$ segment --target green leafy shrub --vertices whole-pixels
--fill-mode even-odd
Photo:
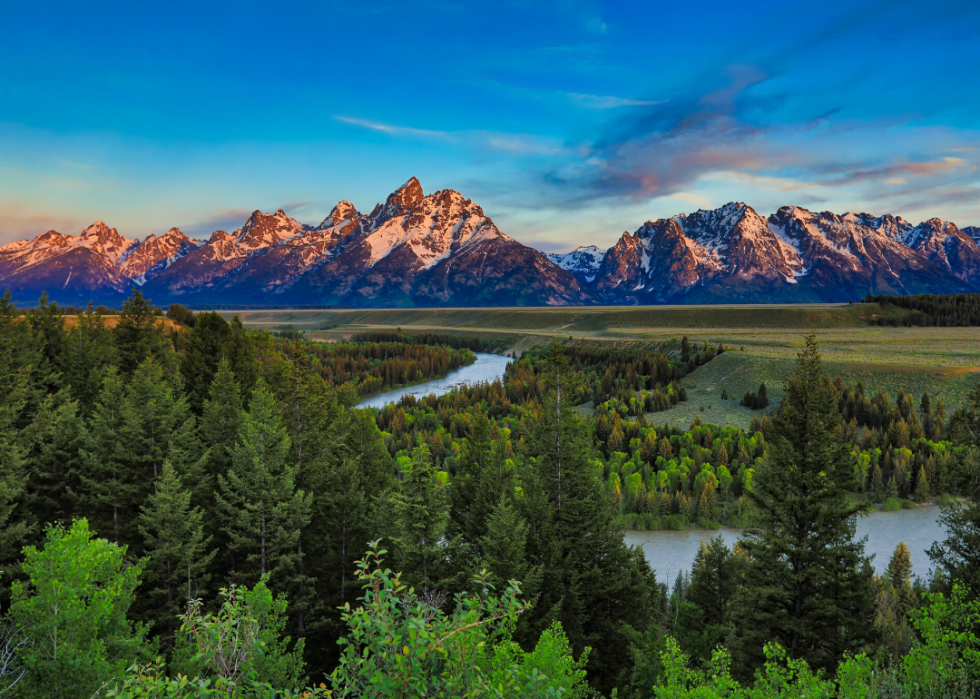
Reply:
[[[493,587],[482,573],[476,579],[478,595],[456,594],[453,611],[449,613],[422,598],[401,582],[398,575],[382,567],[382,551],[374,544],[357,568],[365,590],[361,608],[346,606],[342,617],[348,628],[339,665],[331,677],[334,696],[361,699],[388,697],[494,697],[533,698],[586,696],[585,672],[588,650],[576,661],[558,622],[542,635],[535,649],[527,654],[509,637],[516,619],[527,607],[518,598],[519,589],[513,581],[499,598],[492,595]]]

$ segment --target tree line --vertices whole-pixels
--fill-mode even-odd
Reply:
[[[900,296],[882,294],[876,295],[869,295],[861,302],[896,306],[911,312],[895,317],[882,317],[873,320],[877,325],[939,327],[963,327],[980,325],[980,294],[960,294],[938,295],[929,294]]]

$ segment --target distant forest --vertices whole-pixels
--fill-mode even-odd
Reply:
[[[907,296],[883,295],[869,295],[863,299],[863,303],[877,303],[883,305],[890,304],[913,312],[898,317],[880,318],[874,320],[878,325],[933,327],[964,327],[980,325],[980,294],[964,294],[938,295],[926,294]]]

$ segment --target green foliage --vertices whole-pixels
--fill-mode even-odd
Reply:
[[[304,639],[292,643],[291,637],[285,636],[287,600],[283,597],[274,598],[263,577],[254,587],[236,586],[220,590],[221,605],[217,613],[203,613],[201,600],[190,601],[177,636],[175,667],[180,675],[211,678],[224,683],[238,685],[244,681],[262,683],[281,689],[296,690],[306,682],[303,658]]]
[[[74,521],[69,530],[59,525],[48,527],[44,548],[26,547],[23,568],[29,581],[14,583],[9,617],[27,630],[30,640],[19,654],[27,673],[18,688],[18,695],[25,698],[59,697],[87,699],[123,673],[142,653],[144,629],[126,619],[144,563],[126,564],[126,548],[93,537],[85,519]]]
[[[389,570],[382,567],[381,552],[373,545],[357,571],[365,590],[360,608],[346,607],[342,617],[348,628],[339,665],[330,678],[335,697],[355,698],[444,696],[461,697],[573,697],[585,695],[583,658],[574,661],[559,626],[549,630],[531,653],[526,653],[508,638],[515,619],[525,610],[518,598],[518,589],[512,585],[499,598],[492,595],[493,588],[484,577],[477,577],[478,595],[458,594],[451,614],[428,604]]]

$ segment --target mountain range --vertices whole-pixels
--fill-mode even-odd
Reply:
[[[142,240],[126,238],[99,220],[74,237],[53,231],[0,247],[0,287],[9,288],[18,302],[31,303],[45,290],[59,302],[118,302],[135,285],[158,304],[331,305],[386,307],[798,302],[858,300],[869,293],[955,293],[980,291],[980,229],[933,218],[915,226],[898,216],[820,212],[787,205],[765,218],[743,202],[647,222],[632,233],[627,232],[608,250],[586,245],[566,254],[545,254],[504,235],[478,205],[450,188],[426,194],[414,176],[366,215],[342,200],[319,225],[303,225],[280,210],[268,215],[256,210],[239,230],[214,232],[207,242],[195,241],[176,228]]]

